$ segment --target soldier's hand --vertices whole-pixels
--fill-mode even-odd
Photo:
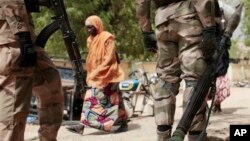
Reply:
[[[143,39],[144,47],[146,51],[155,52],[157,52],[156,37],[154,32],[152,31],[144,31],[143,33],[142,31]]]
[[[204,59],[209,59],[213,55],[216,48],[216,27],[214,26],[206,28],[203,31],[202,36],[202,40],[200,46],[201,49],[204,57],[206,58]]]
[[[37,61],[37,54],[35,50],[34,46],[31,40],[31,37],[29,32],[23,32],[15,34],[18,36],[20,43],[20,54],[21,52],[20,57],[19,66],[22,67],[32,67],[36,65]]]

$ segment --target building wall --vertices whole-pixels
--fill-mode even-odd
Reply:
[[[248,61],[242,61],[237,64],[230,63],[229,69],[228,70],[228,74],[227,74],[229,79],[232,84],[236,82],[243,81],[250,81],[250,62]],[[123,69],[125,70],[126,78],[128,78],[128,75],[130,72],[139,68],[144,68],[144,70],[150,74],[155,73],[156,63],[157,62],[122,62],[121,64]]]

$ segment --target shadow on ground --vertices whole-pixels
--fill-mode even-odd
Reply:
[[[213,136],[208,136],[209,141],[229,141],[228,138],[225,139]]]
[[[222,106],[222,110],[223,114],[232,114],[239,110],[246,109],[248,108],[246,107],[239,107],[227,108],[223,108]]]
[[[104,131],[96,130],[96,132],[94,132],[87,134],[83,134],[86,135],[100,135],[115,134],[119,134],[124,132],[113,133],[105,132]],[[127,132],[128,132],[132,130],[135,130],[140,128],[140,125],[139,124],[129,123],[128,124],[128,131],[124,131]],[[88,128],[84,129],[87,130],[88,130]]]

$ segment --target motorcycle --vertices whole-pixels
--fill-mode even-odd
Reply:
[[[156,85],[158,81],[158,78],[156,74],[151,75],[150,79],[144,69],[136,69],[136,70],[129,74],[129,77],[132,79],[125,80],[119,83],[119,90],[121,91],[125,108],[126,111],[129,118],[133,117],[137,112],[139,114],[137,115],[146,116],[154,116],[154,114],[153,95],[155,95],[155,91]]]

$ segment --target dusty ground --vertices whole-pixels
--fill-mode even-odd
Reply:
[[[222,108],[223,112],[220,114],[212,114],[209,124],[208,129],[208,134],[211,138],[210,141],[223,141],[229,134],[229,128],[230,124],[250,124],[250,88],[231,88],[231,96],[226,99],[222,104]],[[129,123],[129,129],[127,132],[116,134],[109,134],[90,128],[86,128],[83,136],[71,133],[66,130],[64,126],[61,127],[58,136],[58,141],[155,141],[156,139],[154,119],[153,117],[133,117]],[[25,135],[25,141],[38,141],[37,137],[37,133],[38,125],[31,125],[27,124]],[[182,112],[181,104],[182,94],[177,95],[177,105],[176,118],[174,126],[178,123]]]

